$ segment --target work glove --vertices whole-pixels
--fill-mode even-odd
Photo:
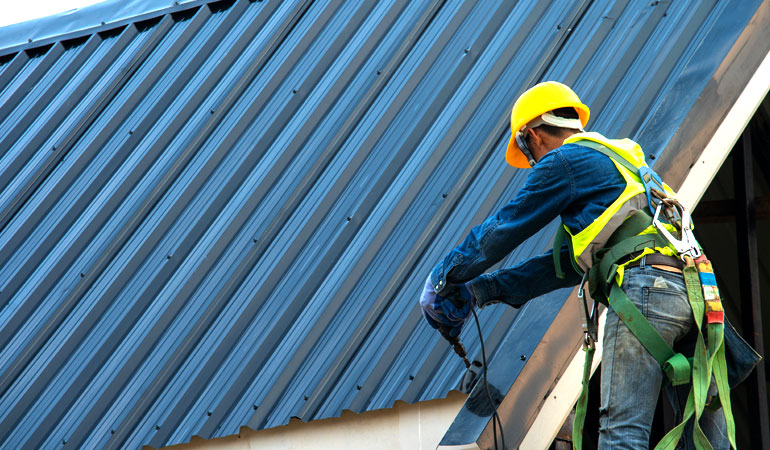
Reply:
[[[446,295],[437,295],[429,277],[426,281],[420,300],[421,307],[423,315],[430,326],[435,329],[439,330],[444,337],[448,339],[457,337],[476,304],[475,298],[466,284],[448,286]]]

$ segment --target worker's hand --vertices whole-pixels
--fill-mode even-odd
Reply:
[[[449,286],[449,294],[445,296],[436,294],[433,286],[429,279],[427,279],[421,296],[420,303],[423,314],[430,326],[440,331],[443,335],[451,337],[456,337],[460,332],[466,320],[471,314],[471,310],[476,304],[475,299],[471,292],[466,285]]]

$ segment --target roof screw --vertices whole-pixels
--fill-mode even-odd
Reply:
[[[82,278],[86,275],[84,273],[80,273],[80,277]]]
[[[110,434],[113,435],[115,434],[115,430],[113,428],[111,431],[110,429]]]
[[[381,75],[382,71],[381,70],[377,70],[376,73],[377,75]]]
[[[32,40],[30,37],[28,40],[28,43],[31,43],[32,41]]]
[[[210,111],[211,114],[214,114],[215,112],[214,108],[213,110],[212,108]]]
[[[304,400],[306,401],[310,398],[308,396],[304,396]]]
[[[442,193],[442,198],[446,198],[448,194],[446,193]]]
[[[296,88],[294,89],[292,89],[292,93],[296,94],[298,92]]]
[[[56,150],[56,146],[52,146],[52,147],[51,151],[55,151]]]
[[[654,160],[656,158],[655,154],[651,154],[653,153],[649,154],[649,158],[652,160]]]
[[[207,416],[211,416],[212,414],[211,410],[210,412],[209,410],[207,413]]]
[[[362,388],[362,386],[358,385],[357,384],[356,389],[360,391]]]
[[[520,357],[521,361],[525,361],[526,360],[526,356],[522,354]]]
[[[256,243],[258,242],[258,239],[257,238],[253,238],[253,242]]]
[[[155,429],[157,432],[160,428],[160,426],[158,425],[157,426],[156,424]]]
[[[352,220],[352,216],[348,216],[346,220],[348,221],[348,222]]]
[[[414,380],[414,376],[413,375],[409,375],[409,380]]]
[[[257,410],[258,409],[258,405],[254,405],[252,406],[253,410]]]
[[[557,25],[557,30],[561,30],[561,25]]]
[[[134,134],[133,133],[133,130],[129,130],[128,133],[130,135]]]
[[[62,440],[62,445],[66,445],[67,441],[66,440]]]
[[[169,260],[171,259],[171,255],[166,255],[166,259]]]
[[[104,26],[105,24],[104,20],[103,22],[102,20],[101,25]]]
[[[176,0],[174,3],[174,6],[178,6],[179,4]]]
[[[468,54],[470,52],[470,48],[466,48],[464,51],[465,54]]]

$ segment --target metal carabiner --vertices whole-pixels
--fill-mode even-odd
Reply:
[[[692,226],[691,217],[689,213],[677,200],[668,198],[663,200],[657,206],[653,219],[653,224],[660,234],[664,236],[673,246],[682,259],[684,260],[685,256],[695,259],[701,255],[700,247],[692,232]],[[666,208],[673,208],[676,213],[681,217],[681,225],[677,226],[680,228],[681,238],[678,239],[670,233],[663,223],[659,219],[660,213],[665,204]]]
[[[594,300],[589,314],[589,312],[585,296],[584,285],[588,277],[588,272],[585,272],[580,283],[577,294],[579,300],[582,300],[585,317],[585,321],[582,327],[584,334],[584,339],[583,346],[587,349],[595,348],[595,343],[598,337],[597,312],[597,304]]]

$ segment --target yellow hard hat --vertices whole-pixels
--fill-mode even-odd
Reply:
[[[587,124],[590,113],[589,109],[569,87],[561,83],[553,81],[547,81],[538,84],[524,92],[516,101],[511,111],[511,128],[512,134],[506,151],[506,163],[518,168],[531,168],[528,159],[521,150],[516,141],[516,134],[526,125],[533,120],[550,111],[565,107],[572,107],[577,111],[579,119],[583,126]]]

